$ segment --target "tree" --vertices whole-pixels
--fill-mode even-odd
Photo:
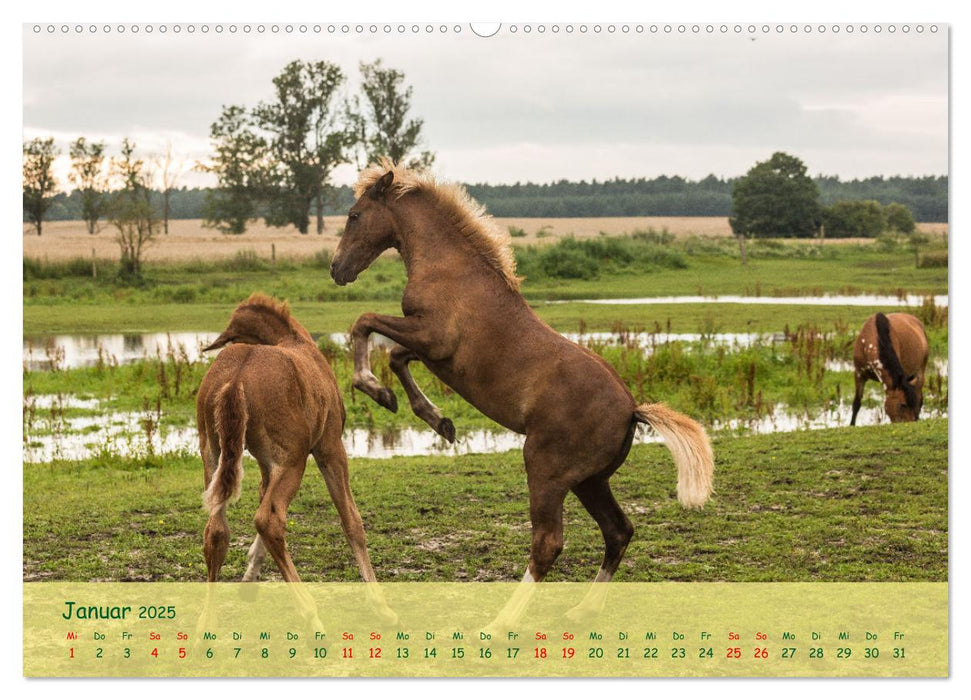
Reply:
[[[104,169],[105,149],[104,142],[89,143],[84,137],[80,137],[70,146],[71,171],[69,178],[80,195],[81,214],[90,235],[97,233],[99,220],[105,212],[106,203],[107,179]]]
[[[258,126],[272,136],[268,139],[272,157],[278,166],[272,169],[267,183],[270,196],[267,224],[277,226],[293,223],[302,234],[307,234],[312,205],[316,208],[318,234],[322,234],[325,190],[334,167],[349,161],[349,151],[354,142],[354,134],[348,118],[349,110],[345,100],[340,99],[339,92],[345,81],[340,67],[325,61],[307,63],[297,60],[287,65],[273,81],[276,93],[276,102],[260,103],[253,113]]]
[[[846,238],[859,237],[874,238],[880,235],[887,228],[887,221],[884,211],[879,202],[872,200],[855,201],[841,200],[823,209],[822,218],[827,236],[833,238]]]
[[[158,223],[151,201],[151,175],[145,167],[144,161],[135,157],[135,144],[125,137],[122,143],[120,157],[112,159],[112,168],[122,187],[113,196],[110,207],[112,223],[117,230],[116,238],[121,250],[120,276],[127,281],[141,281],[141,260],[144,249],[151,243],[157,233]]]
[[[916,225],[912,214],[909,208],[901,204],[895,202],[887,205],[884,210],[887,227],[891,232],[906,235],[913,233],[916,229]]]
[[[210,126],[210,137],[215,153],[210,165],[200,165],[201,170],[215,174],[218,180],[217,188],[207,192],[204,210],[204,226],[213,227],[227,234],[244,234],[248,222],[257,217],[258,206],[263,193],[263,182],[267,167],[267,141],[256,133],[252,118],[242,105],[224,106],[219,119]]]
[[[50,207],[57,189],[57,183],[53,173],[53,163],[61,151],[54,146],[54,138],[41,139],[39,137],[23,144],[23,206],[25,217],[34,225],[37,235],[41,235],[44,216]]]
[[[361,62],[362,88],[366,102],[364,111],[360,111],[360,104],[356,100],[357,131],[367,162],[375,162],[382,156],[413,169],[429,169],[434,161],[434,154],[428,151],[419,152],[406,163],[405,159],[419,147],[423,119],[407,119],[413,88],[404,86],[404,73],[390,68],[383,68],[379,59],[370,64]]]
[[[162,198],[162,219],[164,235],[169,235],[169,221],[171,209],[170,201],[171,195],[184,172],[185,164],[184,159],[176,159],[173,153],[172,144],[168,143],[164,154],[155,159]]]
[[[732,230],[743,246],[743,236],[766,237],[811,237],[816,234],[821,223],[818,186],[806,175],[806,167],[800,159],[782,152],[775,152],[768,161],[759,162],[734,184],[732,198],[734,216],[729,219]]]

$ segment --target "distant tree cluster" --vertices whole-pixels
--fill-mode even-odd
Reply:
[[[215,175],[219,183],[207,196],[204,211],[205,224],[229,233],[243,233],[248,222],[262,215],[269,226],[293,225],[303,234],[308,233],[312,217],[316,218],[316,233],[323,233],[325,214],[332,208],[337,194],[330,180],[336,166],[356,161],[359,167],[382,156],[416,167],[429,167],[435,157],[428,151],[417,152],[423,120],[408,118],[413,88],[404,86],[404,73],[382,66],[380,61],[360,64],[363,97],[344,97],[346,79],[339,66],[325,61],[305,62],[297,60],[289,63],[273,81],[275,98],[250,110],[240,105],[227,105],[209,131],[215,157],[203,169]]]
[[[910,208],[898,202],[884,204],[874,199],[840,199],[827,206],[821,206],[818,182],[807,177],[805,165],[798,158],[782,152],[776,152],[766,161],[756,163],[745,176],[735,181],[732,194],[733,214],[729,222],[739,242],[742,264],[746,263],[745,240],[749,237],[828,237],[832,238],[894,236],[908,236],[909,245],[916,251],[925,242],[917,231],[913,213]],[[923,178],[916,181],[917,189],[923,188],[928,195],[931,190],[943,186],[943,196],[946,203],[946,178]],[[913,179],[891,178],[900,189],[915,189]],[[829,177],[826,182],[832,193],[835,179]],[[886,183],[883,179],[871,178],[868,183]],[[854,181],[850,189],[859,192],[858,181]],[[919,261],[919,254],[915,251],[915,260]],[[884,190],[884,195],[895,190]]]
[[[121,256],[120,274],[128,281],[140,280],[142,253],[161,229],[168,233],[168,221],[172,212],[171,199],[184,168],[174,157],[170,146],[164,155],[147,159],[136,156],[136,146],[129,138],[123,138],[118,157],[107,157],[105,142],[91,142],[80,136],[69,147],[71,168],[67,179],[74,188],[69,195],[63,192],[54,174],[54,163],[60,153],[52,138],[37,138],[23,143],[23,197],[24,219],[32,224],[37,235],[42,235],[44,220],[82,219],[90,235],[98,234],[104,220],[113,227]]]
[[[826,237],[861,237],[874,238],[886,233],[909,235],[915,231],[916,225],[911,212],[908,208],[898,203],[891,203],[885,207],[875,200],[841,200],[823,209],[823,224]]]

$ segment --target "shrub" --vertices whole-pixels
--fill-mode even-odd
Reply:
[[[855,201],[841,200],[823,209],[822,218],[826,238],[864,237],[875,238],[881,234],[887,227],[887,221],[884,211],[879,202],[872,200]]]
[[[924,254],[921,258],[918,265],[919,268],[948,268],[948,250],[942,250],[940,251],[931,251]]]
[[[513,226],[508,226],[508,230],[510,237],[514,238],[525,237],[526,233],[524,229],[519,227]]]
[[[23,257],[23,280],[42,279],[59,279],[69,277],[92,277],[92,262],[91,258],[77,257],[64,261],[50,261],[29,257]],[[115,264],[107,260],[96,260],[98,272],[110,270]]]
[[[260,259],[255,250],[249,249],[247,250],[241,250],[236,252],[235,256],[226,263],[226,269],[235,272],[243,272],[264,270],[266,266],[263,260]]]
[[[885,207],[885,212],[887,227],[890,231],[905,235],[913,233],[916,229],[916,225],[910,209],[903,205],[898,203],[891,203]]]
[[[562,239],[552,246],[523,248],[516,250],[517,263],[520,273],[532,278],[541,277],[568,279],[594,279],[604,268],[646,270],[660,268],[680,269],[687,266],[681,253],[665,245],[660,245],[643,237],[623,236],[579,240],[571,237]]]

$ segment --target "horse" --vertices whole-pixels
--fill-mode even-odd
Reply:
[[[361,171],[343,234],[332,261],[330,276],[340,287],[353,282],[385,249],[398,250],[408,275],[401,302],[403,318],[364,312],[350,330],[355,363],[353,385],[388,410],[398,410],[393,391],[381,384],[369,368],[368,337],[377,332],[397,343],[390,353],[391,368],[402,383],[415,414],[448,440],[454,440],[454,427],[417,387],[407,365],[417,360],[481,412],[504,427],[526,436],[523,448],[532,532],[529,558],[523,582],[543,581],[563,548],[563,505],[567,494],[573,492],[599,526],[604,539],[604,557],[595,582],[611,581],[635,530],[612,493],[608,481],[628,456],[638,422],[649,424],[666,440],[678,469],[678,498],[685,508],[702,508],[712,492],[713,455],[707,435],[698,423],[660,403],[638,404],[613,367],[595,353],[563,337],[539,318],[522,297],[509,237],[502,231],[463,188],[384,160]]]
[[[922,405],[922,391],[928,355],[928,343],[922,322],[914,316],[903,313],[884,314],[879,312],[866,320],[854,344],[855,394],[850,425],[855,425],[857,415],[860,408],[866,381],[872,379],[882,383],[886,392],[884,408],[892,423],[917,421]]]
[[[216,582],[228,549],[229,535],[226,506],[241,495],[243,447],[255,457],[261,470],[260,502],[255,517],[256,536],[248,553],[248,565],[242,581],[257,581],[267,550],[288,583],[301,581],[285,544],[287,510],[300,485],[310,454],[314,457],[339,514],[341,524],[365,583],[377,581],[367,551],[364,527],[349,486],[347,456],[341,439],[346,415],[334,373],[304,327],[292,317],[287,304],[256,293],[236,308],[227,327],[204,351],[223,348],[206,373],[197,395],[197,420],[200,450],[204,466],[204,502],[210,513],[204,536],[204,550],[209,582]]]

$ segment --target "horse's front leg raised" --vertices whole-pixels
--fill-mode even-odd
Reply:
[[[420,319],[413,317],[405,317],[401,318],[370,313],[366,313],[358,318],[351,330],[351,337],[354,356],[354,365],[353,386],[370,397],[382,406],[393,412],[397,412],[397,400],[392,390],[383,386],[371,370],[369,355],[369,337],[371,333],[378,333],[387,337],[405,347],[419,349],[424,346],[424,329]]]
[[[390,354],[390,367],[401,383],[405,391],[415,415],[422,419],[439,434],[450,442],[455,442],[455,428],[451,420],[443,416],[439,408],[432,403],[417,385],[408,367],[409,363],[420,359],[414,351],[399,345],[393,348]]]

